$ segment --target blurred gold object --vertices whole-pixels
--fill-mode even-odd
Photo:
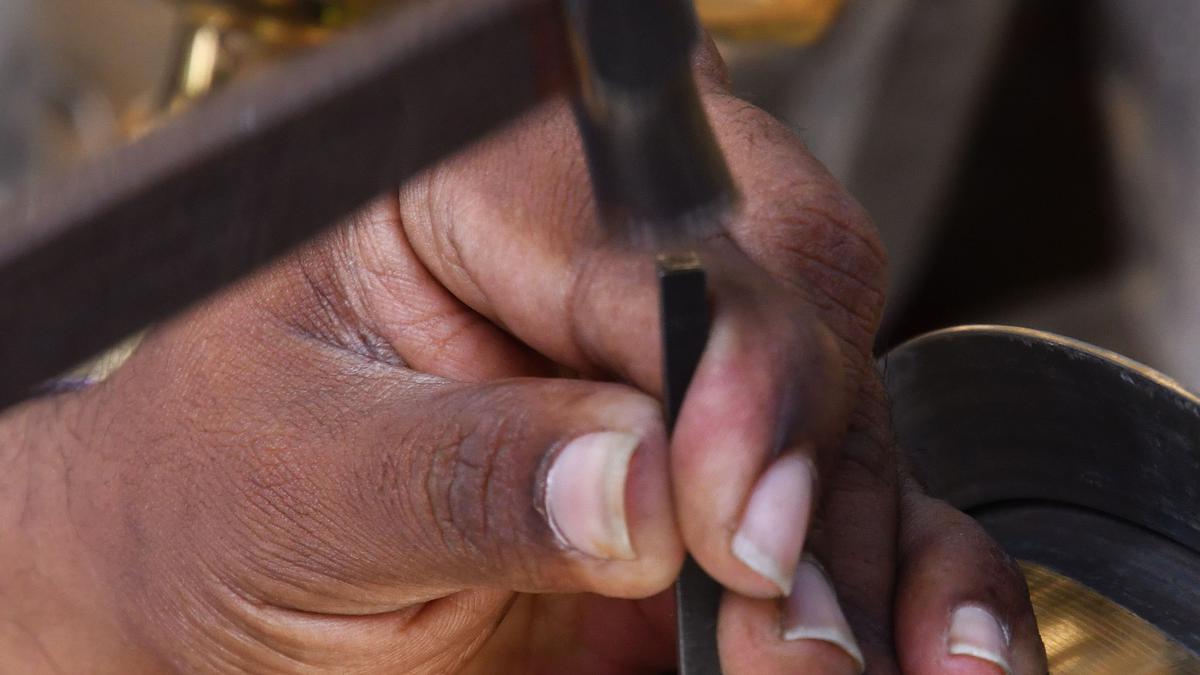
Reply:
[[[229,82],[302,48],[319,44],[334,32],[366,16],[381,6],[403,0],[170,0],[180,8],[180,26],[171,67],[160,96],[125,112],[122,123],[126,137],[135,138],[147,132],[172,114],[188,107]],[[66,374],[65,379],[92,382],[104,381],[131,357],[141,342],[144,333],[139,332]]]
[[[1200,660],[1148,622],[1105,597],[1078,582],[1039,565],[1022,561],[1021,566],[1028,584],[1040,632],[1046,648],[1050,672],[1056,675],[1200,675]]]
[[[387,0],[174,0],[180,4],[186,5],[193,11],[208,11],[226,15],[232,13],[258,21],[264,20],[280,22],[298,26],[334,28],[345,25],[366,15]]]
[[[379,7],[400,0],[172,0],[181,7],[182,24],[174,66],[160,106],[160,110],[173,111],[186,107],[232,79],[253,71],[300,48],[319,44],[333,32],[363,18]]]
[[[817,41],[828,30],[843,4],[843,0],[696,0],[696,6],[702,22],[713,33],[737,39],[782,41],[797,44],[807,44]]]
[[[172,111],[184,108],[233,78],[246,74],[299,48],[318,44],[335,31],[368,16],[380,7],[404,0],[169,0],[181,8],[183,22],[171,78],[158,107],[160,111]],[[828,30],[844,0],[696,0],[697,10],[706,27],[716,33],[737,39],[761,39],[806,44],[818,39]],[[147,121],[153,123],[154,112],[148,110]]]

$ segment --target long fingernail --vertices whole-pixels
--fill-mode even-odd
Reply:
[[[948,639],[948,650],[950,655],[968,656],[983,660],[1000,667],[1006,673],[1012,673],[1008,658],[1008,638],[1006,632],[998,620],[989,612],[981,607],[973,605],[965,605],[957,608],[952,614]]]
[[[806,639],[828,642],[844,651],[855,662],[859,673],[865,669],[864,658],[841,609],[831,583],[815,560],[807,556],[797,565],[794,587],[791,594],[784,600],[782,619],[783,638],[790,641]]]
[[[597,558],[630,560],[636,557],[630,538],[625,511],[625,488],[630,461],[640,442],[639,436],[620,432],[595,432],[576,438],[563,448],[555,458],[547,476],[545,503],[550,524],[562,544]]]
[[[789,594],[792,586],[792,578],[802,551],[807,531],[813,491],[813,465],[807,457],[799,453],[791,453],[776,460],[759,480],[752,493],[737,531],[732,542],[732,552],[741,561],[756,572],[776,584],[783,595]]]

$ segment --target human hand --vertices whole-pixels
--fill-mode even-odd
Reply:
[[[586,172],[567,106],[555,104],[383,199],[337,231],[153,333],[114,378],[85,392],[36,401],[6,415],[0,433],[13,472],[4,500],[4,530],[18,539],[0,558],[7,589],[5,646],[65,670],[176,668],[186,670],[615,673],[664,671],[674,660],[669,588],[687,548],[728,590],[719,626],[723,663],[729,673],[856,672],[864,659],[872,672],[995,672],[985,659],[949,655],[947,637],[954,607],[981,606],[1012,633],[991,649],[1022,673],[1044,668],[1021,578],[973,524],[901,482],[870,348],[882,304],[883,255],[866,216],[784,127],[728,93],[711,52],[699,67],[708,110],[744,196],[743,211],[703,247],[714,297],[713,333],[669,444],[661,420],[657,301],[649,255],[607,240],[594,217]],[[800,558],[805,541],[829,576]]]

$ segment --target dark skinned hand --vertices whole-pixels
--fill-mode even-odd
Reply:
[[[729,93],[711,48],[697,66],[706,106],[744,198],[739,214],[703,246],[714,299],[713,333],[669,444],[660,411],[658,309],[651,257],[608,240],[596,221],[586,169],[568,105],[558,102],[392,193],[319,241],[153,332],[114,377],[87,390],[29,402],[0,418],[0,670],[7,672],[151,672],[160,670],[281,672],[658,673],[674,668],[671,586],[686,549],[726,588],[718,629],[726,673],[948,673],[1045,672],[1045,661],[1021,575],[972,520],[921,493],[901,472],[870,347],[883,304],[884,254],[866,215],[784,126]]]

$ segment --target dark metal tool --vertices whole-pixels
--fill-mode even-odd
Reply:
[[[689,386],[706,345],[710,324],[710,313],[705,272],[696,254],[659,255],[657,266],[659,285],[665,409],[668,429],[673,430]],[[677,582],[677,620],[679,651],[679,673],[687,675],[707,675],[720,673],[716,636],[716,623],[722,589],[690,556],[686,559]]]
[[[912,458],[915,472],[931,493],[972,514],[1015,557],[1047,567],[1101,593],[1146,620],[1196,654],[1200,654],[1200,399],[1160,374],[1113,353],[1072,340],[1027,329],[977,325],[937,332],[901,345],[882,360],[898,441]]]
[[[578,78],[576,110],[602,219],[616,239],[649,250],[666,251],[656,259],[660,297],[665,404],[668,426],[673,427],[709,335],[709,311],[705,272],[694,248],[704,236],[719,229],[724,212],[736,201],[736,190],[701,103],[690,63],[701,33],[690,0],[565,0]],[[706,675],[720,673],[716,639],[717,611],[722,590],[689,556],[676,586],[679,665],[681,675]]]
[[[701,33],[691,0],[565,0],[572,50],[578,75],[575,106],[593,183],[603,222],[617,238],[651,250],[688,250],[705,235],[718,229],[723,215],[736,196],[732,180],[701,103],[691,63]]]
[[[521,114],[540,100],[566,89],[573,78],[559,0],[409,0],[393,11],[255,79],[231,87],[137,143],[54,180],[28,188],[0,210],[0,408],[24,398],[36,383],[54,376],[148,324],[176,312],[301,243],[387,189]]]

